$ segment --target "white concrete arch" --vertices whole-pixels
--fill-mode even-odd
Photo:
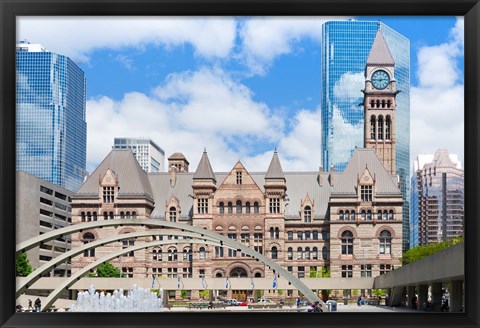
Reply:
[[[115,219],[113,220],[87,222],[78,224],[51,231],[42,235],[30,239],[24,242],[17,244],[16,249],[16,253],[28,250],[45,242],[56,238],[63,235],[67,235],[75,232],[94,228],[98,227],[138,225],[145,226],[170,228],[197,233],[202,237],[207,236],[217,240],[221,246],[229,246],[239,251],[251,256],[257,260],[262,262],[274,271],[274,274],[281,275],[297,288],[311,303],[318,302],[324,312],[328,312],[328,307],[314,292],[301,282],[299,278],[294,276],[280,265],[249,247],[220,234],[201,228],[177,222],[170,222],[154,219]]]
[[[156,235],[165,235],[173,233],[171,229],[156,229],[158,230],[153,230],[116,235],[103,239],[99,239],[71,250],[56,257],[38,268],[26,277],[18,282],[16,288],[16,299],[30,286],[39,279],[41,278],[42,274],[46,273],[59,264],[66,261],[70,258],[82,253],[83,251],[110,243],[125,239],[128,239]],[[202,237],[196,233],[178,231],[176,235],[181,236],[214,241],[214,239],[210,237]],[[189,243],[189,240],[182,239],[184,240],[172,240],[172,243],[177,243],[182,242]]]

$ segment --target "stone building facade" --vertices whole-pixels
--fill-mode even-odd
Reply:
[[[113,149],[76,193],[72,201],[72,223],[119,218],[137,218],[185,223],[217,232],[247,245],[275,261],[300,278],[307,277],[325,267],[330,270],[332,277],[346,277],[375,276],[399,266],[402,249],[402,196],[394,166],[395,142],[394,123],[395,99],[396,89],[393,76],[394,65],[388,56],[385,42],[379,31],[375,41],[366,71],[366,100],[376,96],[380,101],[379,109],[371,107],[369,99],[364,102],[365,110],[372,116],[388,115],[390,122],[389,140],[379,139],[376,134],[373,144],[369,134],[365,136],[365,148],[355,150],[344,172],[325,171],[321,168],[316,172],[283,172],[278,152],[274,152],[267,172],[251,172],[239,161],[227,172],[213,172],[208,153],[204,152],[195,172],[189,172],[187,159],[179,152],[169,157],[169,173],[144,173],[130,150]],[[273,277],[273,272],[263,264],[239,252],[220,247],[193,244],[179,238],[173,245],[137,251],[112,262],[130,277],[147,277],[153,274],[171,277]],[[154,239],[149,237],[109,244],[72,259],[73,272],[106,253]],[[74,247],[105,236],[149,228],[135,226],[84,230],[71,238]],[[227,290],[225,296],[243,299],[252,297],[252,291],[235,291]],[[375,124],[376,132],[387,133],[386,126]],[[276,290],[264,291],[267,297],[277,297]],[[388,75],[388,82],[384,85],[384,74]],[[174,239],[173,235],[156,238]],[[382,108],[389,100],[390,108]],[[193,298],[198,297],[198,291],[191,294]],[[383,72],[378,79],[377,71]]]

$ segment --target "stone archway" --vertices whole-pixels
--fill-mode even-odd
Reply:
[[[248,274],[244,267],[237,266],[230,270],[229,277],[235,277],[244,278],[248,277]]]

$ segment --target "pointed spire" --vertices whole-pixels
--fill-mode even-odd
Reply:
[[[394,61],[390,51],[382,33],[380,29],[380,23],[371,49],[367,61],[367,65],[394,65]]]
[[[281,165],[280,162],[276,148],[275,149],[272,159],[265,177],[265,179],[273,178],[274,179],[285,179],[284,173]]]
[[[201,159],[197,167],[197,169],[194,175],[193,179],[212,179],[216,184],[216,178],[210,163],[206,150],[204,147],[204,151]]]

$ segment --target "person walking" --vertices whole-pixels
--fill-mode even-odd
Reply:
[[[296,305],[297,303],[297,308],[299,308],[301,303],[300,297],[298,297],[297,300]]]
[[[412,310],[417,310],[417,297],[418,296],[414,295],[411,300],[411,304],[412,302],[411,306]]]
[[[361,300],[362,300],[361,296],[358,296],[357,301],[357,305],[360,306],[361,306]]]
[[[41,301],[38,297],[35,301],[35,312],[40,312],[41,310]]]
[[[32,304],[32,300],[30,299],[28,299],[28,310],[31,311],[33,309]]]

